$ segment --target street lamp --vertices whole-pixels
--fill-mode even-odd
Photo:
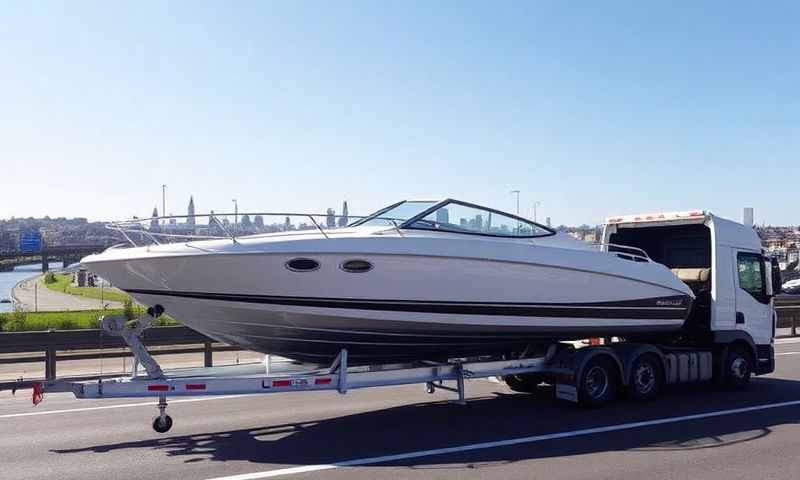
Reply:
[[[238,203],[237,199],[231,199],[234,204],[235,215],[234,226],[234,234],[235,236],[238,230]]]
[[[516,215],[519,216],[519,198],[520,190],[513,190],[509,192],[516,195]]]
[[[533,219],[535,223],[537,220],[537,209],[541,204],[541,202],[539,201],[535,201],[533,204]]]

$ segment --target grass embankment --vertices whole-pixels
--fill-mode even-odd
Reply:
[[[20,311],[8,313],[0,313],[0,332],[31,331],[41,331],[50,329],[63,330],[88,329],[99,328],[99,318],[104,315],[122,315],[126,312],[122,309],[110,309],[106,310],[72,311],[66,312],[24,312]],[[153,326],[165,326],[180,325],[175,321],[165,315],[153,322]],[[137,311],[134,315],[140,315],[142,311]]]
[[[118,290],[105,288],[103,289],[96,287],[78,287],[72,285],[72,274],[51,274],[45,276],[43,283],[48,289],[63,293],[95,299],[101,299],[104,301],[111,301],[123,303],[130,298],[127,294]]]

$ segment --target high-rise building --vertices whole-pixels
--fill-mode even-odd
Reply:
[[[188,227],[195,227],[195,207],[193,199],[193,196],[190,196],[190,200],[188,206],[188,211],[187,213],[188,217],[186,223]]]
[[[347,226],[349,222],[348,214],[348,208],[347,201],[344,201],[343,204],[342,210],[342,214],[338,221],[338,226],[341,227]]]
[[[447,208],[441,208],[436,211],[436,222],[440,224],[448,224],[449,222],[449,212]]]
[[[743,224],[747,226],[752,227],[754,224],[754,209],[751,207],[745,207],[743,213]]]

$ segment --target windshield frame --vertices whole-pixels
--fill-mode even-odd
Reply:
[[[348,225],[348,227],[355,227],[360,226],[370,221],[378,219],[383,219],[392,221],[396,227],[400,227],[406,222],[411,219],[416,218],[416,215],[404,220],[399,218],[382,218],[383,214],[405,203],[430,203],[434,204],[423,212],[435,207],[443,202],[439,200],[415,199],[404,199],[383,208],[363,218],[361,218]]]
[[[519,239],[542,238],[556,235],[558,233],[554,229],[540,224],[536,222],[505,212],[480,205],[449,198],[439,202],[422,212],[400,224],[399,228],[404,229],[441,232],[511,239]],[[543,230],[548,233],[530,235],[506,235],[478,232],[443,229],[438,230],[413,226],[414,223],[449,204],[454,204],[486,211],[511,218],[527,224],[533,225]]]

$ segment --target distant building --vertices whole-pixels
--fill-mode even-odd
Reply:
[[[751,207],[745,207],[743,213],[743,223],[744,225],[752,227],[754,224],[754,209]]]
[[[259,230],[263,229],[264,225],[264,220],[262,215],[256,215],[254,218],[254,226]]]
[[[549,217],[546,217],[546,226],[548,227],[552,227],[551,222],[551,217],[547,216]]]
[[[436,222],[440,224],[448,224],[449,222],[449,210],[446,208],[441,208],[436,211]]]
[[[348,214],[348,206],[347,201],[344,201],[343,204],[342,210],[342,214],[338,221],[338,226],[341,227],[347,226],[349,222]]]
[[[291,230],[291,224],[290,217],[288,216],[285,217],[284,230],[287,231]]]
[[[328,208],[327,211],[326,222],[326,226],[329,228],[334,228],[336,227],[336,223],[335,212],[332,208]]]
[[[193,196],[190,196],[190,200],[188,206],[187,213],[188,217],[186,223],[187,227],[195,227],[196,223],[195,216],[195,207],[193,199]]]
[[[153,230],[158,230],[159,228],[159,220],[157,219],[158,215],[159,217],[157,207],[154,207],[152,214],[152,218],[150,224],[150,229]]]

